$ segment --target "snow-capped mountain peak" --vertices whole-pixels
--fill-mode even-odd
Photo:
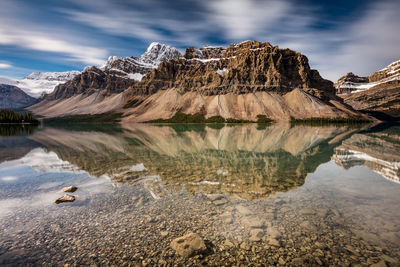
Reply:
[[[164,61],[168,61],[175,58],[179,58],[181,55],[179,51],[175,48],[168,45],[163,44],[156,42],[152,42],[146,51],[140,58],[134,57],[129,57],[121,58],[117,56],[110,56],[106,62],[98,68],[104,71],[112,73],[112,74],[122,78],[133,79],[137,81],[140,81],[142,77],[153,69],[157,68],[160,63]],[[90,69],[89,68],[85,68],[84,72]]]
[[[104,71],[105,70],[111,69],[113,65],[116,61],[120,59],[118,56],[109,56],[109,57],[105,63],[99,68]]]
[[[172,59],[181,57],[181,55],[179,51],[174,47],[156,42],[154,42],[150,44],[145,53],[141,56],[140,60],[145,63],[155,65],[153,66],[157,66],[163,61],[168,61]]]

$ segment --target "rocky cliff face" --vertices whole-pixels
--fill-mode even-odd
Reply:
[[[334,95],[334,87],[330,81],[322,79],[316,70],[311,70],[308,64],[308,59],[299,53],[288,49],[281,49],[268,43],[253,42],[249,41],[238,44],[233,44],[226,48],[218,47],[208,47],[197,49],[191,47],[187,49],[183,58],[160,64],[159,68],[145,77],[142,82],[130,88],[130,94],[152,94],[159,90],[176,89],[181,93],[193,91],[199,92],[203,95],[220,95],[229,93],[240,94],[262,91],[276,92],[282,95],[296,88],[301,89],[321,99],[328,99]]]
[[[15,108],[21,108],[26,107],[32,105],[38,101],[34,98],[28,95],[23,91],[19,88],[15,86],[3,84],[0,84],[0,108],[8,108],[6,109]]]
[[[147,121],[162,118],[170,118],[178,111],[191,114],[202,113],[205,117],[220,116],[226,118],[257,120],[257,115],[265,115],[273,120],[288,121],[292,117],[298,118],[323,117],[327,118],[342,117],[359,114],[343,103],[335,94],[333,83],[322,78],[317,71],[310,68],[307,57],[295,51],[255,41],[248,41],[226,47],[206,47],[198,49],[189,47],[182,58],[176,49],[157,43],[152,43],[144,54],[139,58],[132,57],[126,58],[110,57],[106,64],[99,68],[94,67],[88,68],[69,82],[58,86],[53,93],[45,97],[45,100],[32,108],[35,113],[45,116],[60,116],[70,114],[91,114],[118,110],[124,112],[124,121]]]
[[[359,77],[350,73],[338,80],[335,84],[338,94],[345,100],[343,101],[354,108],[354,109],[369,112],[383,112],[395,117],[400,115],[400,60],[395,62],[394,62],[387,67],[366,77]]]
[[[317,117],[335,117],[352,115],[357,114],[342,104],[335,94],[333,83],[322,78],[317,71],[310,68],[307,57],[295,51],[288,49],[281,49],[268,43],[263,43],[255,41],[247,41],[237,44],[233,44],[226,48],[220,47],[188,48],[182,58],[161,63],[158,68],[143,77],[142,81],[130,87],[126,92],[126,100],[127,106],[135,106],[126,111],[125,121],[141,121],[171,117],[179,110],[186,113],[202,113],[207,117],[215,116],[230,117],[239,119],[256,120],[257,115],[266,115],[275,120],[288,120],[292,117],[300,118]]]
[[[107,112],[115,109],[123,105],[123,95],[117,96],[129,87],[141,80],[144,75],[157,67],[161,62],[177,58],[181,56],[177,49],[160,43],[152,43],[146,51],[140,58],[133,57],[120,58],[112,55],[102,67],[86,67],[83,72],[67,82],[56,87],[53,92],[43,97],[41,102],[32,108],[32,112],[45,116],[61,116],[71,114],[93,114]]]
[[[62,84],[56,87],[53,93],[49,94],[46,99],[51,100],[68,98],[78,94],[87,94],[89,95],[96,91],[103,91],[102,95],[109,95],[119,93],[126,89],[138,81],[140,81],[145,74],[156,68],[161,62],[180,57],[179,51],[175,48],[158,43],[152,43],[146,51],[140,58],[134,57],[119,58],[115,56],[111,56],[104,65],[99,68],[95,67],[88,67],[79,75],[65,84]]]

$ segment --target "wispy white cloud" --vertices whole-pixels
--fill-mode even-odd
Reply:
[[[132,47],[137,46],[136,39],[141,41],[140,45],[154,41],[163,42],[183,48],[191,45],[200,46],[207,44],[223,43],[227,44],[248,39],[270,42],[274,45],[294,49],[308,56],[311,66],[319,70],[324,77],[334,80],[348,71],[366,75],[400,57],[398,45],[400,36],[397,29],[400,24],[400,18],[397,14],[400,9],[400,1],[385,0],[366,5],[363,13],[344,19],[325,18],[319,8],[325,4],[307,4],[289,0],[178,0],[170,2],[161,0],[129,1],[96,0],[95,4],[91,1],[71,0],[65,1],[66,5],[53,7],[67,23],[62,26],[36,23],[31,23],[22,16],[14,14],[20,6],[13,3],[22,1],[1,0],[0,5],[0,24],[8,27],[0,27],[0,45],[11,45],[27,49],[61,54],[69,60],[90,64],[100,64],[109,55],[108,51],[128,51],[132,48],[127,46],[128,42],[124,42],[125,47],[119,47],[120,43],[103,43],[106,39],[121,36],[133,42]],[[95,32],[102,44],[91,39],[78,29],[81,25],[86,31]],[[74,24],[74,31],[68,31],[69,26]],[[328,23],[329,27],[317,27]],[[32,12],[27,8],[26,13]],[[125,56],[136,55],[132,53]]]
[[[0,69],[4,69],[14,67],[12,65],[8,63],[0,62]]]
[[[227,39],[254,39],[270,42],[281,47],[285,47],[299,51],[308,56],[313,67],[319,70],[323,77],[333,80],[350,71],[363,75],[368,75],[373,72],[400,58],[400,49],[398,45],[400,41],[398,30],[400,19],[398,12],[400,5],[400,1],[381,1],[365,7],[366,11],[358,17],[342,21],[323,21],[323,18],[317,16],[319,11],[318,7],[297,5],[289,0],[278,1],[272,0],[265,1],[249,0],[223,0],[219,1],[202,1],[209,11],[207,20],[216,22],[216,26],[221,28]],[[317,22],[325,22],[331,24],[330,28],[320,28],[314,27]]]
[[[23,49],[61,54],[60,58],[86,64],[101,64],[108,55],[108,51],[93,45],[88,45],[89,41],[83,36],[71,36],[69,31],[64,27],[60,27],[56,24],[45,24],[34,21],[28,16],[33,12],[29,8],[25,6],[19,1],[2,0],[0,3],[0,26],[0,45],[6,45],[23,48]]]
[[[241,39],[259,35],[260,33],[264,33],[274,27],[276,22],[288,13],[291,4],[287,1],[269,0],[265,1],[249,0],[221,0],[219,1],[204,1],[203,3],[206,7],[209,13],[208,16],[210,20],[214,22],[217,26],[222,28],[226,37],[230,39]]]
[[[400,59],[400,36],[399,34],[400,20],[399,12],[400,8],[400,1],[380,1],[370,6],[367,13],[354,23],[335,33],[339,37],[345,38],[338,50],[335,54],[327,53],[331,60],[331,67],[329,76],[336,76],[340,72],[343,74],[347,72],[352,71],[362,75],[369,75],[371,72],[376,71],[386,66],[393,61]]]
[[[108,54],[107,50],[92,46],[82,45],[70,42],[54,36],[52,36],[42,32],[37,32],[33,30],[23,30],[18,27],[9,26],[7,29],[0,29],[0,45],[13,45],[15,46],[33,50],[64,54],[71,60],[81,62],[87,64],[101,64]]]
[[[155,0],[151,0],[140,2],[131,2],[129,5],[122,2],[107,0],[100,0],[96,1],[96,5],[91,5],[84,1],[72,0],[68,0],[80,8],[65,8],[58,10],[68,16],[72,21],[82,23],[101,30],[109,34],[136,38],[144,42],[161,41],[176,45],[189,45],[199,44],[205,41],[205,35],[208,35],[210,22],[204,19],[202,12],[196,12],[196,18],[183,18],[180,11],[168,5],[165,1]]]

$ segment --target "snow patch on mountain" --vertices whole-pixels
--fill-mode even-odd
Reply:
[[[180,52],[175,48],[168,45],[163,44],[156,42],[152,42],[144,54],[142,54],[140,58],[134,57],[128,57],[122,58],[115,56],[110,56],[107,60],[103,65],[98,68],[104,71],[109,71],[116,72],[118,77],[140,81],[145,74],[149,72],[153,69],[156,69],[161,62],[181,57]]]
[[[223,76],[229,71],[225,68],[221,69],[219,69],[216,71],[221,77],[225,77]]]
[[[1,76],[0,77],[0,84],[13,85],[15,86],[17,82],[17,80],[12,78]]]
[[[0,83],[4,84],[13,85],[18,87],[24,91],[29,95],[35,97],[39,97],[44,93],[51,93],[57,85],[66,82],[70,80],[80,73],[79,71],[69,71],[65,72],[34,72],[20,80],[4,77],[0,77]]]
[[[139,73],[135,73],[133,74],[128,74],[128,78],[131,79],[133,79],[137,81],[141,81],[141,79],[142,79],[144,75]]]

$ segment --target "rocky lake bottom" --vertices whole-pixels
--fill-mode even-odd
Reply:
[[[326,126],[322,127],[275,125],[263,127],[250,124],[234,126],[134,125],[121,128],[84,126],[64,128],[56,127],[44,127],[25,134],[0,137],[0,265],[66,266],[85,265],[150,266],[159,265],[264,266],[400,266],[400,128],[396,126],[374,126],[368,127]],[[55,200],[65,194],[74,195],[75,201],[55,204]],[[61,188],[76,185],[76,192],[62,193]]]

